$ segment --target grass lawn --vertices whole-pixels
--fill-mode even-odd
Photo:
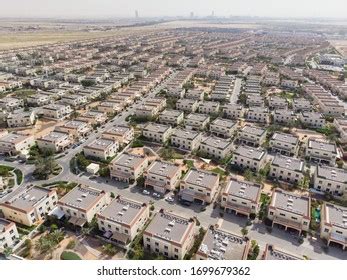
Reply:
[[[20,171],[22,170],[16,169],[14,171],[15,175],[16,173],[17,180],[17,184],[20,185],[22,183],[23,179],[23,173]]]
[[[81,260],[81,259],[76,253],[67,251],[64,251],[61,255],[61,257],[60,255],[61,260]]]
[[[9,166],[1,165],[0,166],[0,176],[2,176],[6,177],[10,175],[10,173],[8,173],[14,169],[14,168]]]
[[[226,175],[226,172],[218,167],[215,168],[211,170],[211,171],[218,174],[222,177]]]

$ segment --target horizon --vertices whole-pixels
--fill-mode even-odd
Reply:
[[[90,18],[94,19],[117,18],[135,18],[135,11],[138,11],[138,18],[172,18],[176,17],[191,18],[190,14],[193,13],[195,18],[200,18],[211,17],[213,13],[215,18],[244,17],[259,18],[292,19],[317,19],[321,18],[326,19],[337,19],[335,20],[347,19],[344,9],[340,9],[344,4],[344,0],[333,0],[329,1],[329,6],[324,0],[308,0],[304,2],[299,0],[286,1],[276,0],[265,0],[261,1],[251,0],[237,0],[231,3],[227,0],[216,0],[218,1],[207,0],[202,3],[195,0],[176,0],[175,2],[163,3],[157,0],[149,0],[145,1],[135,0],[129,0],[126,5],[122,5],[122,1],[102,0],[98,1],[94,0],[76,0],[72,1],[62,0],[58,2],[54,1],[34,0],[27,1],[23,0],[14,0],[3,3],[0,12],[0,18],[23,18],[44,19],[48,18],[67,19],[73,18],[78,19]],[[114,9],[114,13],[109,11]]]

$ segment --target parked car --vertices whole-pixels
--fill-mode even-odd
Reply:
[[[161,198],[161,195],[158,193],[155,192],[151,195],[153,195],[153,197],[157,198]]]
[[[170,203],[173,203],[175,199],[174,200],[174,196],[168,196],[170,197],[166,197],[165,200]]]
[[[143,190],[142,194],[143,193],[145,195],[150,195],[150,192],[147,190]]]

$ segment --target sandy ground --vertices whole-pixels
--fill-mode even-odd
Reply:
[[[343,58],[347,58],[347,40],[331,40],[330,43],[345,57]]]
[[[292,133],[297,136],[299,137],[300,141],[306,143],[309,138],[313,138],[321,140],[326,140],[325,136],[323,134],[309,130],[296,129],[292,129]]]
[[[0,32],[0,50],[3,49],[19,48],[39,45],[46,44],[66,42],[78,40],[91,39],[103,37],[114,37],[131,35],[142,34],[147,31],[152,32],[154,28],[157,31],[161,31],[164,27],[155,26],[131,27],[127,28],[113,29],[109,31],[99,31],[77,30],[59,30],[53,26],[47,29],[49,30],[32,31],[12,32],[10,34],[6,32]]]
[[[53,120],[43,119],[38,119],[34,127],[28,129],[22,130],[21,131],[25,133],[27,133],[33,135],[35,139],[37,139],[44,135],[45,135],[54,130],[55,126],[64,123],[62,122],[58,122]]]

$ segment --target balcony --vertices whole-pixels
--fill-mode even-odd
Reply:
[[[248,215],[252,213],[250,212],[252,212],[250,207],[244,206],[228,201],[227,202],[225,207],[236,211],[237,212],[242,213]]]
[[[329,242],[332,242],[340,244],[344,246],[347,246],[347,237],[345,237],[342,235],[334,233],[330,233],[329,238]]]
[[[285,226],[285,227],[289,227],[297,230],[300,231],[302,230],[302,224],[298,222],[293,221],[288,219],[278,217],[274,217],[273,223],[279,224]]]
[[[157,187],[164,188],[167,186],[166,182],[162,181],[155,180],[151,179],[146,179],[145,182],[146,187],[148,185],[153,187]]]

